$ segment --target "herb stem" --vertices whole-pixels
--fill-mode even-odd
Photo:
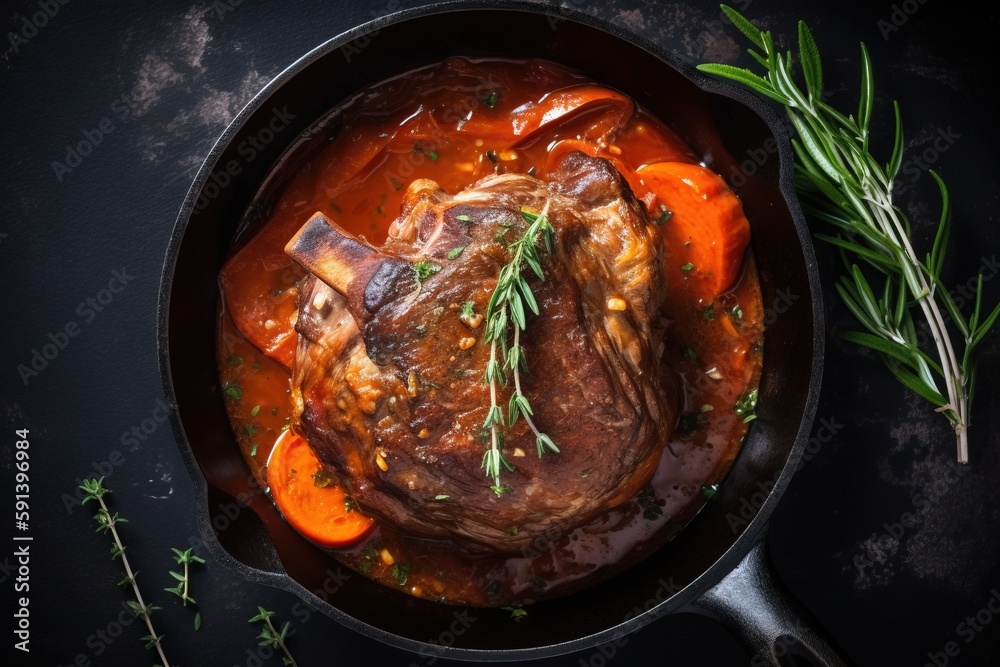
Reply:
[[[284,664],[291,667],[297,667],[297,663],[287,647],[282,637],[283,633],[279,633],[271,621],[269,616],[265,616],[264,620],[278,644],[286,656],[286,660],[283,660]]]
[[[99,504],[100,508],[97,514],[99,523],[111,533],[116,549],[115,553],[119,554],[126,574],[126,579],[130,584],[139,606],[138,615],[142,617],[149,631],[150,640],[155,647],[162,663],[162,667],[170,667],[161,645],[162,637],[157,635],[151,620],[150,611],[143,599],[142,595],[136,581],[136,576],[125,553],[125,548],[116,529],[116,524],[118,520],[110,511],[103,498],[103,494],[107,492],[101,485],[101,480],[97,480],[96,484],[99,490],[95,492],[90,488],[84,487]]]
[[[183,606],[186,606],[188,598],[189,578],[189,564],[186,560],[183,564],[184,568],[183,576],[184,576],[182,599],[183,603]]]

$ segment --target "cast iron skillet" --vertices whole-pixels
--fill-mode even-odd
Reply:
[[[756,97],[703,76],[651,43],[582,13],[516,2],[458,1],[395,13],[349,31],[316,48],[268,84],[230,125],[206,159],[182,207],[168,248],[160,289],[158,336],[164,391],[175,406],[171,424],[196,487],[199,527],[211,553],[249,580],[289,590],[338,621],[372,638],[416,652],[479,661],[539,658],[595,646],[635,630],[666,613],[681,610],[710,614],[726,623],[764,662],[786,662],[793,653],[807,656],[816,664],[841,664],[832,648],[808,627],[804,611],[785,594],[770,569],[764,545],[765,524],[797,466],[810,431],[820,387],[824,329],[819,285],[811,242],[793,192],[790,145],[776,114]],[[296,145],[325,138],[304,130],[352,92],[391,75],[453,55],[539,57],[569,65],[626,93],[670,124],[715,170],[727,177],[742,199],[751,224],[765,307],[768,311],[758,417],[717,495],[674,541],[643,562],[606,583],[566,598],[542,603],[512,633],[508,611],[475,610],[475,621],[446,648],[428,643],[452,626],[455,608],[412,598],[347,571],[294,532],[257,488],[240,455],[226,417],[214,360],[218,271],[237,230],[263,215],[261,200],[247,208],[276,165],[295,168]]]

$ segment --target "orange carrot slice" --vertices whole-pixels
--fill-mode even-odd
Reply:
[[[267,481],[273,499],[288,522],[308,539],[321,546],[331,548],[342,548],[357,542],[372,528],[374,522],[355,509],[349,511],[345,503],[347,496],[342,486],[333,479],[326,477],[321,464],[304,438],[287,431],[276,442],[267,467]]]
[[[709,303],[733,284],[741,270],[744,252],[750,240],[750,227],[738,198],[718,174],[700,165],[680,162],[661,162],[644,166],[637,171],[638,176],[655,196],[649,207],[653,221],[663,220],[660,228],[665,240],[665,269],[669,284],[677,286],[679,278],[685,280],[697,296]],[[668,216],[663,215],[664,210],[672,213]]]

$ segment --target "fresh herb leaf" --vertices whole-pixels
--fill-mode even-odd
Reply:
[[[755,388],[747,391],[740,397],[734,407],[734,413],[741,418],[744,423],[748,423],[756,418],[755,410],[758,398],[758,390]]]
[[[391,574],[397,585],[402,587],[406,585],[410,569],[410,565],[397,562],[392,565]]]
[[[442,267],[434,262],[429,260],[423,260],[413,264],[411,268],[414,272],[419,290],[425,280],[439,272]]]

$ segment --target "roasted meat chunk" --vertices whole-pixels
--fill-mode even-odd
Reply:
[[[678,397],[676,378],[661,357],[666,321],[659,308],[664,293],[660,234],[611,162],[577,153],[569,153],[544,182],[525,173],[490,176],[452,197],[428,179],[412,182],[384,246],[376,248],[317,213],[288,244],[286,251],[313,274],[301,286],[297,324],[299,340],[292,381],[293,428],[307,439],[322,462],[339,475],[362,510],[413,535],[451,538],[472,552],[518,552],[546,531],[570,529],[634,497],[653,475],[676,420]],[[522,211],[544,212],[553,229],[551,254],[541,252],[544,281],[526,268],[523,274],[537,301],[539,316],[529,314],[520,340],[527,363],[520,377],[522,393],[530,400],[534,422],[560,450],[538,455],[535,435],[523,419],[507,426],[501,448],[514,469],[503,468],[501,494],[481,466],[491,440],[483,425],[491,404],[491,386],[482,380],[492,349],[484,340],[486,310],[502,267],[510,261],[510,245],[528,226]],[[506,412],[513,386],[498,386],[496,401]]]

